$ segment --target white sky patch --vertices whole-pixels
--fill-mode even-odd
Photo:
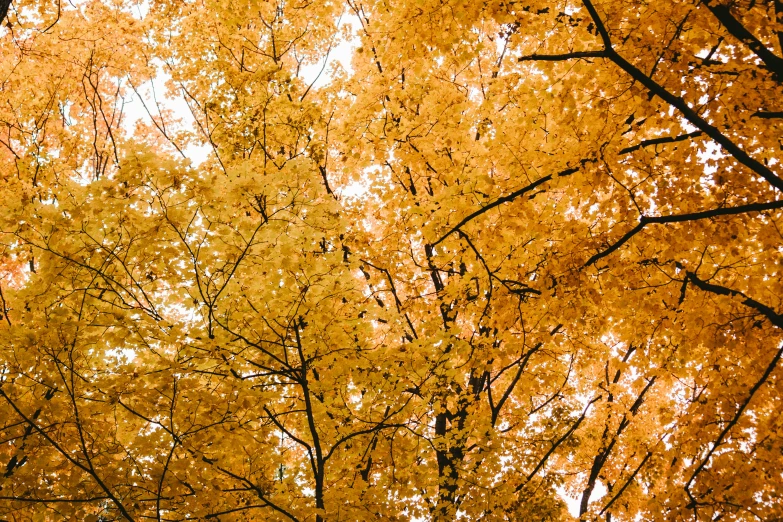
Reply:
[[[704,167],[705,174],[710,175],[717,171],[717,166],[709,163],[727,156],[722,151],[722,149],[720,145],[713,141],[705,141],[704,143],[705,151],[699,151],[697,155],[698,155],[700,161]]]
[[[338,187],[335,190],[340,197],[350,200],[356,200],[364,196],[369,192],[372,182],[378,178],[382,173],[382,169],[377,166],[374,166],[363,169],[363,173],[364,175],[358,180],[350,182],[346,185]]]
[[[581,497],[581,491],[576,497],[572,496],[564,487],[559,487],[555,490],[566,504],[569,512],[574,518],[578,518],[580,509]],[[591,503],[600,499],[606,495],[607,490],[601,481],[597,480],[589,498],[588,505]]]
[[[153,124],[153,117],[165,129],[168,134],[183,127],[196,128],[195,121],[188,105],[183,96],[171,96],[165,84],[171,79],[168,74],[159,69],[156,77],[136,87],[125,100],[122,127],[127,134],[133,136],[137,123]],[[183,153],[191,162],[192,166],[197,166],[204,162],[212,153],[212,148],[208,145],[192,144],[183,147]]]
[[[580,504],[580,499],[570,495],[565,488],[561,486],[555,489],[557,493],[562,499],[566,504],[569,512],[573,517],[578,518],[579,514]]]
[[[339,23],[339,28],[349,30],[351,35],[348,39],[343,40],[333,47],[325,58],[317,63],[302,66],[299,71],[299,75],[307,85],[312,85],[312,88],[319,88],[328,85],[332,79],[333,66],[338,63],[349,75],[353,72],[351,61],[353,54],[359,43],[359,38],[357,32],[361,26],[360,21],[354,13],[344,14]]]

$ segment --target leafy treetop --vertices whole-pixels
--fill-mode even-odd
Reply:
[[[781,411],[783,186],[780,158],[783,104],[783,3],[776,1],[627,2],[409,1],[86,1],[77,3],[0,2],[0,415],[0,518],[10,520],[522,520],[775,520],[783,517],[783,419]],[[337,48],[353,45],[349,71],[330,60]],[[323,83],[304,72],[316,69],[331,78]],[[199,147],[210,153],[203,162],[193,161]]]

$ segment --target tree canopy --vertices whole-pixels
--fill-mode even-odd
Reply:
[[[412,0],[78,0],[0,2],[0,139],[0,520],[83,520],[355,521],[368,520],[778,520],[783,518],[783,230],[783,3],[779,0],[622,1]],[[350,64],[333,60],[337,48],[351,50]]]

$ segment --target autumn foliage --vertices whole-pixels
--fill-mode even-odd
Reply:
[[[77,2],[13,0],[0,33],[0,520],[195,520],[344,521],[779,520],[783,518],[783,166],[783,4],[778,0],[624,1],[310,0],[85,0]],[[337,49],[351,49],[350,64],[333,60]]]

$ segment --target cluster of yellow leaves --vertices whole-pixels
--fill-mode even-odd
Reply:
[[[783,429],[779,359],[783,353],[780,137],[783,111],[783,6],[778,2],[541,2],[440,0],[246,1],[89,0],[75,4],[12,4],[0,34],[0,518],[10,520],[570,520],[771,520],[783,517]],[[335,49],[352,45],[350,72],[327,64]],[[331,81],[317,83],[303,72],[323,65]],[[136,107],[142,119],[130,125],[128,107]],[[193,161],[196,148],[208,150],[207,160]]]

